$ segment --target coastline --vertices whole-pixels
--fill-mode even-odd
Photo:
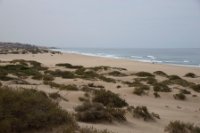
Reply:
[[[198,65],[186,64],[176,63],[174,62],[179,62],[177,61],[166,61],[156,60],[154,56],[152,55],[150,55],[146,56],[152,59],[146,59],[142,57],[138,56],[135,56],[125,57],[109,54],[101,53],[93,54],[95,53],[80,52],[76,51],[64,50],[60,48],[57,48],[56,50],[60,52],[68,54],[76,54],[85,56],[98,57],[113,59],[117,59],[121,60],[120,59],[129,61],[140,62],[155,64],[161,64],[175,66],[189,67],[196,68],[200,68],[200,64]],[[185,61],[181,61],[187,63],[187,62],[191,62],[187,60],[183,60]],[[49,49],[51,50],[55,50],[55,49]],[[136,57],[134,58],[129,58],[131,57]]]

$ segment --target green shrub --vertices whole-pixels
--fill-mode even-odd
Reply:
[[[140,86],[135,88],[133,92],[135,94],[140,96],[146,93],[145,92],[145,91],[150,89],[150,87],[146,85],[142,85]]]
[[[79,133],[114,133],[112,132],[111,132],[107,130],[99,130],[92,128],[94,127],[88,128],[90,127],[84,127],[86,128],[81,128],[79,131]],[[70,132],[66,132],[64,133],[68,133]]]
[[[67,112],[61,109],[58,105],[58,104],[52,102],[47,96],[44,92],[39,92],[35,90],[12,90],[9,88],[0,88],[0,115],[1,113],[0,122],[0,131],[1,133],[22,132],[34,130],[40,130],[38,129],[48,128],[61,125],[62,124],[72,125],[76,125],[76,124],[71,115]]]
[[[160,94],[159,96],[158,92],[155,92],[153,93],[155,98],[160,98]]]
[[[157,75],[165,77],[169,77],[168,76],[165,72],[161,71],[155,71],[154,74]]]
[[[188,73],[184,75],[186,76],[184,77],[194,78],[198,77],[193,73]]]
[[[185,100],[186,98],[186,96],[182,93],[177,93],[179,94],[175,94],[173,95],[175,99],[180,100]]]
[[[110,91],[108,91],[104,89],[99,89],[101,90],[96,90],[94,93],[93,102],[96,102],[101,103],[105,106],[114,107],[118,107],[120,108],[128,105],[126,101],[125,100],[120,98],[119,95],[114,93]]]
[[[106,82],[112,83],[116,83],[115,79],[104,77],[106,76],[100,76],[98,77],[101,81],[102,80]]]
[[[191,92],[185,89],[181,89],[180,92],[180,93],[187,94],[191,94]]]
[[[146,106],[137,106],[136,108],[132,107],[128,108],[128,110],[133,116],[133,117],[141,119],[141,118],[145,120],[143,121],[154,120],[154,118],[156,118],[160,119],[159,115],[154,113],[150,113],[147,108]]]
[[[139,72],[135,74],[136,76],[143,77],[154,77],[154,75],[148,72]]]
[[[118,71],[113,71],[107,74],[110,74],[108,75],[120,77],[124,76],[128,76],[127,75]]]
[[[97,103],[92,103],[86,102],[88,103],[83,103],[83,105],[77,106],[75,109],[76,113],[77,112],[76,116],[79,121],[88,122],[101,122],[103,121],[112,122],[112,120],[111,115],[107,112],[105,106],[104,108],[103,104]]]
[[[43,76],[43,80],[46,81],[53,81],[55,79],[52,75],[46,74]]]
[[[56,64],[56,66],[60,66],[72,69],[79,69],[84,67],[82,66],[76,65],[72,65],[68,63],[59,63],[61,64]]]
[[[56,92],[57,93],[51,93],[50,92],[49,97],[56,100],[57,99],[61,98],[61,95],[60,94]]]
[[[200,84],[196,84],[196,85],[191,86],[192,89],[197,92],[200,92]]]
[[[121,121],[126,121],[125,115],[125,111],[121,109],[109,108],[104,107],[103,104],[99,103],[94,103],[86,102],[88,103],[83,103],[83,104],[75,108],[75,110],[77,113],[76,115],[78,120],[80,121],[87,122],[104,122]]]
[[[52,88],[56,88],[60,90],[66,90],[75,91],[79,90],[77,86],[75,85],[69,85],[59,84],[54,82],[48,81],[44,81],[44,84],[48,85]]]
[[[171,75],[167,78],[169,78],[169,80],[176,80],[183,79],[178,76],[176,75]]]
[[[102,89],[105,88],[104,86],[100,85],[94,85],[94,83],[89,83],[88,85],[89,87],[100,88]]]
[[[174,122],[170,122],[165,129],[165,132],[172,133],[200,133],[200,127],[194,126],[194,125],[190,123],[186,123],[178,121],[172,121]]]
[[[76,78],[76,77],[73,72],[67,71],[63,71],[56,69],[58,70],[52,71],[47,71],[44,73],[52,75],[56,77],[61,77],[65,79],[72,79]]]
[[[171,92],[171,88],[170,88],[166,85],[162,83],[158,83],[154,85],[153,88],[155,92]]]

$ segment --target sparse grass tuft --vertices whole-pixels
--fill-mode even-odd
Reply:
[[[172,133],[200,133],[200,127],[194,126],[194,124],[181,122],[182,121],[172,121],[174,122],[170,122],[165,129],[165,132]]]
[[[135,74],[136,76],[143,77],[154,77],[154,75],[148,72],[139,72]]]
[[[97,102],[101,103],[105,106],[112,107],[116,107],[120,108],[123,107],[128,106],[127,102],[123,99],[119,97],[119,95],[114,93],[110,91],[108,91],[104,89],[99,89],[101,90],[96,90],[94,93],[93,102]]]

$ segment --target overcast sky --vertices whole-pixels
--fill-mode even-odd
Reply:
[[[174,48],[181,47],[179,48],[190,47],[200,47],[200,0],[0,0],[0,41],[5,41],[29,43],[51,46],[80,47],[122,47],[145,48],[161,48],[168,47]]]

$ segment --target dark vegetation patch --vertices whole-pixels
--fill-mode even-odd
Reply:
[[[95,71],[107,71],[111,69],[113,69],[121,71],[125,71],[128,69],[117,67],[103,66],[97,66],[95,67],[91,67],[87,68]]]
[[[100,89],[106,88],[104,86],[100,85],[96,85],[93,83],[89,83],[88,85],[89,87],[98,88],[102,88]]]
[[[114,133],[112,132],[111,132],[107,130],[100,130],[94,129],[92,126],[91,128],[87,127],[85,128],[81,128],[79,131],[79,133]],[[66,133],[70,133],[68,132],[63,132]]]
[[[153,93],[155,98],[160,98],[160,96],[158,92],[155,92]]]
[[[165,84],[161,83],[157,83],[155,84],[154,84],[153,88],[155,92],[171,92],[171,88],[170,88]]]
[[[120,108],[123,107],[128,106],[127,102],[123,99],[119,97],[119,95],[112,92],[104,89],[102,89],[94,91],[94,96],[92,100],[94,101],[92,102],[96,102],[101,103],[105,106],[110,107],[116,107]]]
[[[139,72],[135,74],[136,76],[143,77],[154,77],[154,75],[148,72]]]
[[[105,122],[120,121],[124,121],[126,120],[125,115],[125,111],[121,109],[107,108],[102,105],[104,104],[98,103],[94,103],[86,102],[88,103],[84,103],[81,105],[76,107],[75,110],[77,112],[76,116],[79,121],[86,122]]]
[[[113,71],[107,74],[109,75],[119,77],[127,76],[127,75],[118,71]]]
[[[191,94],[191,92],[185,89],[181,89],[180,92],[180,93],[187,94],[185,95],[190,94]]]
[[[3,133],[12,133],[10,132],[16,133],[34,130],[36,130],[53,127],[58,126],[63,124],[72,125],[76,125],[76,124],[71,115],[67,112],[61,109],[56,103],[52,102],[44,92],[39,92],[35,90],[18,90],[14,91],[9,88],[0,88],[0,115],[1,113],[0,122],[0,132]]]
[[[200,127],[194,126],[194,124],[181,122],[182,121],[172,121],[174,122],[170,122],[165,128],[165,132],[172,133],[200,133]]]
[[[73,72],[69,71],[62,71],[58,69],[54,71],[49,70],[44,72],[47,74],[51,75],[55,77],[61,77],[65,79],[72,79],[76,78],[76,77]]]
[[[173,95],[175,99],[180,100],[186,100],[186,98],[185,94],[180,92],[181,93],[175,94]]]
[[[146,91],[150,90],[150,87],[146,85],[143,85],[136,87],[133,92],[135,94],[140,96],[146,94]]]
[[[73,91],[77,91],[80,89],[75,85],[68,85],[60,84],[53,82],[49,81],[48,83],[48,81],[44,81],[44,84],[48,85],[52,88],[56,88],[60,90],[64,90]]]
[[[192,73],[188,73],[184,75],[186,76],[184,77],[195,78],[198,76],[196,74]]]
[[[160,119],[160,116],[159,115],[154,113],[150,113],[147,107],[145,106],[139,106],[135,107],[131,106],[132,107],[128,107],[127,109],[133,116],[133,117],[141,119],[145,120],[143,121],[155,120],[155,118]]]
[[[190,87],[195,91],[200,93],[200,84],[197,84],[192,86]]]
[[[168,76],[165,72],[161,71],[155,71],[154,74],[159,76],[168,77]]]
[[[75,69],[79,69],[84,67],[79,65],[74,65],[67,63],[59,63],[61,64],[56,64],[56,66],[61,66],[66,68]]]

